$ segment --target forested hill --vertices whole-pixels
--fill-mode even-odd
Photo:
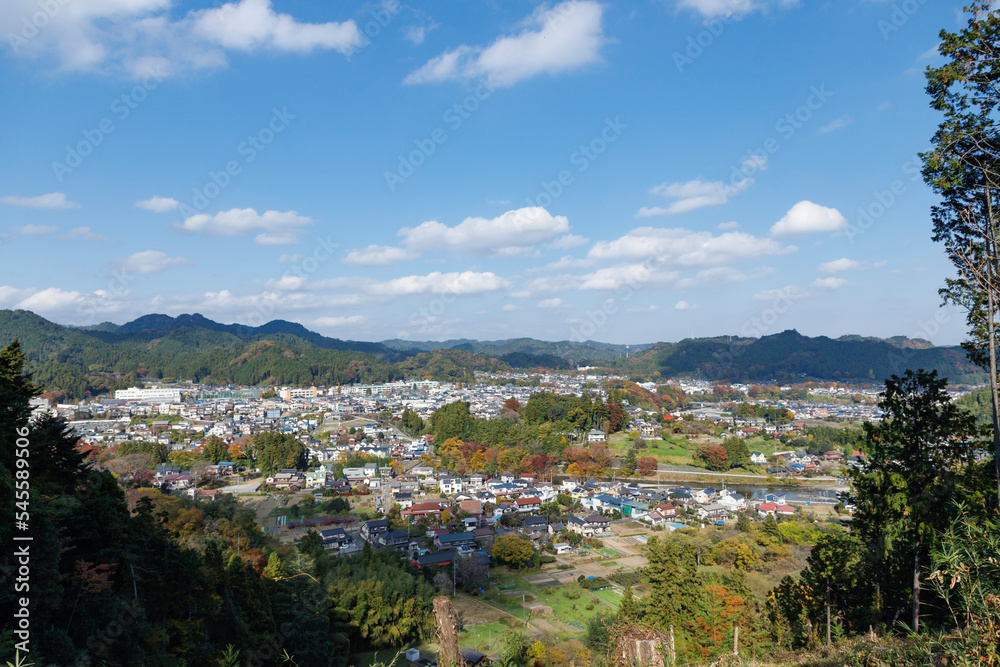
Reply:
[[[792,330],[758,339],[734,338],[689,339],[676,343],[625,346],[599,343],[547,342],[528,338],[486,342],[460,340],[435,343],[398,341],[361,342],[325,337],[293,322],[276,320],[259,327],[214,322],[200,315],[148,315],[120,326],[107,323],[88,328],[63,327],[28,311],[0,310],[0,346],[19,338],[35,377],[57,395],[75,399],[135,384],[140,377],[177,379],[216,384],[327,385],[380,382],[418,377],[446,381],[472,381],[475,372],[542,368],[560,370],[593,364],[637,379],[700,377],[713,380],[745,381],[852,380],[879,382],[908,368],[934,369],[953,382],[982,382],[985,378],[958,347],[934,347],[926,342],[899,337],[886,340],[848,335],[838,339],[805,337]]]
[[[372,343],[354,343],[320,336],[292,323],[276,321],[257,328],[219,324],[198,315],[174,317],[151,315],[118,327],[104,325],[90,329],[64,327],[27,311],[1,310],[0,315],[0,347],[18,338],[36,379],[57,396],[76,398],[134,384],[138,377],[189,379],[207,383],[323,385],[382,382],[404,377],[393,364],[407,355]]]
[[[746,381],[776,380],[782,382],[808,380],[864,381],[878,383],[907,369],[935,370],[953,383],[980,383],[985,381],[986,375],[969,360],[961,347],[934,347],[926,342],[897,337],[888,340],[850,336],[833,339],[823,336],[811,338],[791,330],[760,338],[721,337],[708,339],[689,339],[676,343],[657,343],[640,353],[615,362],[615,367],[635,375],[651,375],[657,372],[663,377],[702,377],[715,380]]]

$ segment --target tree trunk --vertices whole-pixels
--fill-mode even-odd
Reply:
[[[920,595],[920,551],[921,545],[918,539],[914,549],[913,584],[912,593],[913,597],[912,620],[912,631],[916,633],[919,629]]]
[[[992,190],[986,189],[987,201],[988,221],[990,233],[987,242],[987,279],[988,287],[987,291],[988,301],[987,323],[990,372],[989,376],[992,402],[993,440],[995,457],[996,479],[998,503],[1000,503],[1000,414],[998,414],[998,405],[1000,398],[998,393],[994,314],[996,308],[994,292],[997,275],[995,261],[992,257],[996,250],[996,233],[992,210]]]
[[[826,633],[827,645],[831,645],[831,628],[830,591],[830,584],[828,579],[826,587]]]

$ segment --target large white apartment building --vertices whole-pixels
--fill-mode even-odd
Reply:
[[[123,390],[115,390],[115,400],[128,400],[152,403],[169,403],[181,401],[181,393],[180,389],[170,388],[154,388],[144,389],[133,387]]]

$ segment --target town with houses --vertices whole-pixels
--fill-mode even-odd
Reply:
[[[507,398],[525,402],[540,387],[553,393],[578,395],[585,391],[604,397],[601,378],[580,374],[550,374],[539,377],[539,386],[525,386],[524,377],[482,375],[480,384],[466,386],[426,380],[328,388],[281,388],[266,394],[260,388],[212,387],[187,384],[125,389],[108,398],[81,405],[52,404],[36,398],[36,407],[65,417],[84,443],[103,446],[130,441],[158,442],[172,451],[194,450],[212,435],[227,443],[270,431],[294,436],[308,449],[309,470],[283,470],[261,478],[231,462],[222,461],[195,472],[176,465],[159,465],[154,482],[166,491],[208,501],[228,493],[265,491],[276,494],[304,494],[369,498],[377,518],[334,527],[320,525],[324,546],[343,554],[359,550],[367,543],[376,548],[396,548],[411,555],[417,566],[448,563],[455,554],[488,553],[483,547],[508,531],[523,535],[539,548],[546,544],[559,555],[571,553],[581,541],[612,534],[612,522],[631,521],[666,530],[731,522],[739,511],[753,510],[759,517],[793,515],[797,507],[837,503],[836,495],[806,496],[760,493],[753,498],[731,489],[603,479],[538,479],[529,475],[500,474],[492,479],[478,473],[460,477],[423,463],[433,450],[432,436],[412,437],[386,421],[408,408],[427,420],[436,409],[455,401],[468,401],[475,417],[496,418]],[[813,401],[780,405],[795,412],[795,422],[773,425],[762,419],[736,419],[712,403],[695,404],[672,415],[723,424],[736,438],[795,432],[806,420],[832,418],[849,422],[880,419],[873,390],[865,403],[824,402],[823,395],[837,395],[837,389],[819,388]],[[835,480],[844,466],[857,463],[834,450],[815,457],[804,451],[751,452],[751,462],[780,477],[827,474]],[[657,438],[661,429],[644,409],[626,405],[631,428],[644,437]],[[709,393],[711,383],[683,382],[677,385],[688,394]],[[603,430],[579,433],[580,444],[597,444],[607,439]],[[567,509],[551,520],[541,509],[558,501]],[[359,457],[373,460],[361,467],[338,467],[337,462]],[[408,530],[393,529],[386,516],[395,510]],[[202,489],[203,481],[230,480],[233,485]],[[347,422],[357,424],[348,438],[338,437]],[[301,533],[303,526],[292,526],[283,533],[290,539]],[[846,388],[840,391],[849,396],[864,390]],[[264,529],[278,531],[286,527],[275,525]],[[446,523],[441,517],[462,518]],[[427,529],[418,536],[417,525]]]

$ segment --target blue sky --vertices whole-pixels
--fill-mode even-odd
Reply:
[[[120,323],[149,312],[197,312],[224,322],[296,321],[327,335],[361,340],[530,337],[635,343],[729,334],[763,335],[793,328],[807,335],[905,335],[953,345],[964,338],[964,314],[939,308],[937,290],[953,270],[929,237],[932,194],[920,180],[917,153],[927,149],[938,119],[926,102],[923,70],[937,63],[938,31],[962,26],[961,2],[710,0],[419,3],[307,2],[303,0],[8,0],[0,12],[0,155],[0,308],[26,308],[63,324]]]

